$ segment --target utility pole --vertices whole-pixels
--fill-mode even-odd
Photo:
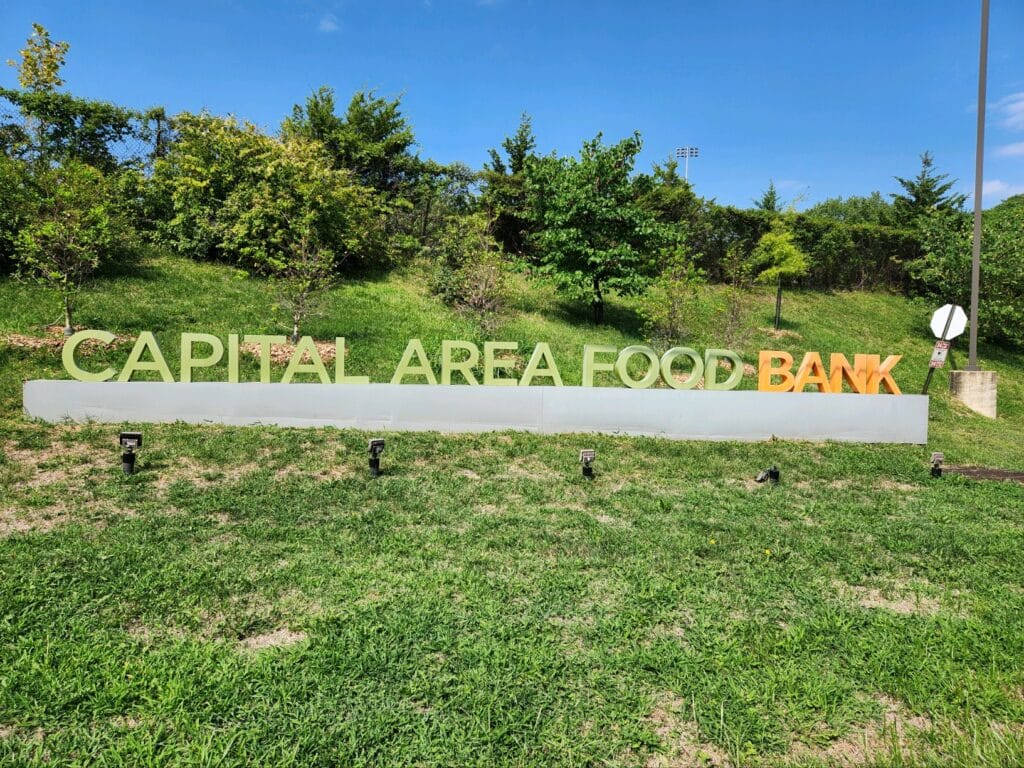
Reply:
[[[972,256],[969,354],[967,370],[977,371],[977,338],[980,277],[980,258],[982,227],[983,158],[986,103],[986,85],[989,18],[989,0],[982,0],[981,7],[980,57],[979,70],[976,159],[976,169],[974,200],[974,216]]]
[[[691,157],[698,158],[698,148],[688,146],[686,147],[681,147],[676,149],[676,158],[684,158],[684,179],[688,181],[688,162]]]

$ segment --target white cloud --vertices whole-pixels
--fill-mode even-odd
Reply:
[[[329,33],[336,32],[339,28],[337,18],[334,14],[328,13],[322,16],[318,25],[318,30],[322,32]]]
[[[995,198],[999,200],[1019,194],[1024,194],[1024,184],[1014,184],[996,179],[984,181],[982,192],[983,198]]]
[[[1024,142],[1017,142],[997,147],[994,153],[996,157],[1024,157]]]
[[[1024,92],[1018,92],[1005,97],[997,102],[995,106],[1002,118],[1000,123],[1002,127],[1014,130],[1024,130]]]

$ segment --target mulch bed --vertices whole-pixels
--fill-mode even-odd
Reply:
[[[59,354],[66,340],[63,326],[57,325],[45,328],[46,336],[33,336],[10,332],[0,334],[0,340],[8,346],[19,349],[34,351],[41,350],[52,351]],[[78,348],[79,353],[87,356],[101,347],[107,346],[98,341],[91,339],[86,339]],[[115,336],[114,340],[110,346],[117,347],[134,343],[134,337],[124,336]],[[75,327],[75,331],[83,329]]]
[[[984,467],[958,466],[952,466],[944,468],[944,473],[959,475],[974,479],[997,480],[1008,480],[1024,484],[1024,472]]]

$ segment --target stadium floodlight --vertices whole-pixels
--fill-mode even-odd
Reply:
[[[684,147],[678,147],[676,150],[676,157],[684,160],[684,179],[688,180],[688,162],[690,158],[695,158],[699,156],[699,150],[697,147],[689,146]]]
[[[369,459],[369,465],[371,477],[379,477],[381,473],[380,466],[380,458],[385,448],[385,440],[382,438],[375,438],[370,440],[368,445]]]
[[[136,450],[142,447],[143,437],[141,432],[121,432],[119,435],[119,443],[122,450],[122,470],[125,475],[132,475],[135,471]]]
[[[582,474],[585,479],[592,480],[594,476],[593,464],[596,458],[596,449],[584,449],[580,451],[580,456],[579,460],[582,466]]]

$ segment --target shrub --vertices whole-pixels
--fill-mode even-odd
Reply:
[[[470,215],[451,217],[441,232],[434,250],[437,262],[431,288],[447,304],[474,316],[485,334],[492,330],[508,299],[507,263],[504,254],[492,234],[485,213],[475,213]]]
[[[62,165],[39,170],[34,179],[39,196],[31,203],[26,221],[18,233],[14,255],[21,275],[38,281],[55,291],[60,296],[65,318],[65,334],[70,336],[75,298],[80,288],[104,262],[113,258],[123,249],[132,232],[113,204],[110,183],[101,171],[77,160],[66,160]]]

